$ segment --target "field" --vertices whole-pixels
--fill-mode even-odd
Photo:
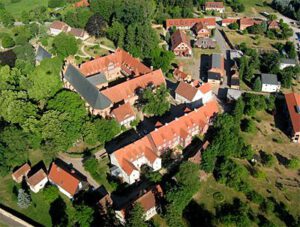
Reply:
[[[4,3],[5,7],[12,15],[17,17],[20,16],[23,11],[29,11],[39,6],[47,6],[48,2],[48,0],[20,0],[20,2],[15,3],[11,3],[11,0],[0,0],[0,3]]]
[[[270,7],[267,5],[263,5],[263,2],[265,2],[269,3],[273,0],[268,0],[264,1],[260,0],[241,0],[239,1],[245,5],[245,12],[241,13],[244,15],[249,16],[256,16],[260,14],[258,13],[264,12],[266,12],[264,11],[271,13],[275,11]]]

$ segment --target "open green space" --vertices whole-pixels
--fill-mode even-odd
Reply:
[[[12,3],[11,0],[0,0],[0,3],[4,3],[5,7],[13,16],[18,17],[20,16],[23,11],[29,11],[37,7],[42,6],[47,6],[48,4],[48,0],[20,0],[20,1],[16,3]]]

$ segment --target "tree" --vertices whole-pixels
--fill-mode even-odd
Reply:
[[[13,16],[8,12],[4,9],[0,9],[0,22],[6,27],[10,27],[14,24],[15,20]]]
[[[242,122],[242,123],[241,127],[243,131],[250,133],[252,133],[256,132],[256,127],[255,122],[251,119],[244,119]]]
[[[184,162],[184,163],[180,165],[178,173],[175,175],[177,182],[181,185],[188,187],[192,190],[195,191],[199,188],[199,169],[198,165],[195,164],[190,162]],[[190,177],[187,177],[188,176]]]
[[[165,113],[170,109],[170,104],[167,98],[168,98],[169,94],[168,90],[165,85],[161,85],[161,86],[155,89],[155,91],[154,91],[150,88],[148,88],[144,91],[142,96],[143,110],[146,114],[162,116]]]
[[[293,169],[299,169],[300,167],[300,162],[299,158],[295,157],[291,158],[288,162],[288,166],[287,164],[288,168]]]
[[[229,28],[233,30],[235,30],[239,29],[239,26],[237,22],[235,22],[230,24],[229,23],[228,28]]]
[[[20,46],[15,47],[13,50],[15,53],[17,57],[17,61],[24,61],[29,63],[33,65],[34,64],[35,56],[35,52],[33,46],[28,43],[25,44]]]
[[[42,61],[40,65],[36,67],[34,71],[28,76],[28,89],[27,87],[29,97],[37,101],[45,100],[50,98],[54,96],[62,87],[62,83],[60,77],[60,72],[62,65],[62,63],[59,58],[52,58],[50,59],[46,59]]]
[[[242,119],[244,111],[245,105],[245,104],[242,97],[240,97],[236,102],[234,107],[232,115],[239,121]]]
[[[93,217],[94,211],[91,207],[84,205],[78,205],[80,206],[75,206],[76,211],[75,213],[75,217],[76,223],[77,223],[82,227],[89,227],[93,221]]]
[[[123,48],[122,47],[124,46],[124,42],[126,31],[126,30],[123,24],[117,21],[113,21],[112,25],[107,29],[107,32],[108,38],[114,42],[115,46]]]
[[[262,164],[267,167],[271,167],[275,165],[274,164],[276,163],[275,157],[271,154],[267,154],[269,153],[262,152],[261,156],[262,160]]]
[[[131,210],[129,214],[129,216],[127,220],[127,226],[130,227],[135,227],[137,226],[141,227],[145,227],[149,226],[145,223],[144,218],[144,211],[140,204],[136,203]]]
[[[264,33],[264,29],[262,25],[263,24],[255,24],[255,25],[248,27],[247,30],[250,34],[258,34],[262,35]]]
[[[43,195],[45,200],[49,202],[52,202],[57,199],[59,195],[59,191],[57,187],[53,185],[50,185],[46,187],[43,190]]]
[[[10,48],[14,46],[15,44],[14,40],[8,35],[5,35],[2,39],[2,47],[5,48]]]
[[[64,20],[69,26],[77,28],[85,28],[89,18],[92,16],[92,13],[88,8],[80,7],[73,10],[71,10],[66,13],[64,17]]]
[[[262,85],[262,83],[260,77],[259,76],[255,79],[254,83],[253,88],[254,91],[261,91]]]
[[[17,201],[18,206],[22,209],[26,209],[30,206],[31,202],[31,200],[30,196],[27,192],[26,193],[24,189],[19,189],[18,194],[18,203]]]
[[[97,38],[105,35],[105,31],[107,26],[106,23],[103,18],[99,13],[96,13],[89,18],[85,28],[86,28],[86,31],[91,35],[97,37]]]
[[[174,60],[175,56],[173,52],[165,50],[162,49],[157,47],[158,48],[153,49],[152,53],[151,54],[151,65],[156,69],[157,69],[161,68],[163,72],[166,72],[170,70],[172,61]]]
[[[65,34],[66,33],[61,33],[55,37],[52,44],[55,52],[58,53],[56,54],[62,58],[65,58],[71,55],[72,55],[76,54],[78,50],[78,46],[76,38],[74,36]]]
[[[64,6],[66,4],[66,0],[49,0],[48,3],[48,7],[51,8],[55,8]]]

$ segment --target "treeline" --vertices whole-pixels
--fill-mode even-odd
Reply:
[[[273,0],[271,4],[273,8],[274,8],[284,15],[293,19],[300,20],[300,0]]]

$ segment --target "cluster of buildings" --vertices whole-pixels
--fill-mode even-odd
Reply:
[[[53,36],[56,36],[63,32],[74,36],[77,39],[85,40],[85,39],[89,38],[89,36],[87,32],[83,29],[77,28],[73,28],[64,22],[60,21],[55,21],[53,22],[52,22],[49,28],[49,34]]]

